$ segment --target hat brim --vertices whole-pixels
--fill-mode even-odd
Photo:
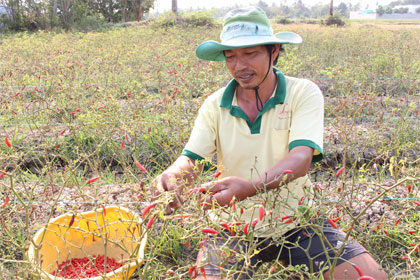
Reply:
[[[238,48],[244,48],[256,46],[260,45],[279,44],[298,44],[302,43],[302,39],[300,35],[292,32],[281,32],[271,36],[249,36],[237,37],[229,40],[223,43],[220,43],[212,40],[204,42],[197,47],[196,52],[197,57],[204,60],[217,61],[225,61],[223,51]]]

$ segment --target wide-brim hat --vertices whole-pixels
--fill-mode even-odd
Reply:
[[[197,57],[201,59],[215,61],[224,61],[225,59],[223,51],[238,48],[243,48],[261,45],[278,44],[298,44],[302,43],[302,39],[300,35],[292,32],[281,32],[274,34],[270,23],[264,11],[258,7],[247,7],[230,11],[225,17],[223,21],[223,29],[220,35],[220,43],[213,40],[207,41],[199,45],[196,50]]]

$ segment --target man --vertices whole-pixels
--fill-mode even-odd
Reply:
[[[221,264],[220,254],[228,246],[228,252],[236,251],[249,252],[252,242],[233,241],[229,232],[224,232],[214,238],[207,238],[198,255],[197,266],[204,267],[207,279],[221,279],[223,272],[236,269],[238,273],[228,276],[237,279],[251,279],[254,272],[264,261],[281,260],[294,265],[306,265],[311,272],[323,271],[326,279],[330,278],[329,268],[336,258],[337,264],[334,271],[334,279],[358,279],[358,274],[353,265],[357,265],[365,274],[377,279],[386,279],[386,275],[363,247],[355,242],[347,242],[337,258],[334,252],[343,245],[344,233],[325,223],[318,232],[316,228],[302,227],[296,223],[302,212],[310,214],[312,193],[307,172],[311,163],[322,159],[323,119],[323,97],[318,87],[308,80],[286,77],[274,66],[284,44],[300,44],[302,40],[299,35],[289,32],[282,32],[274,35],[269,21],[261,8],[252,7],[230,11],[225,18],[220,42],[208,41],[198,46],[196,53],[199,58],[214,61],[224,61],[233,78],[228,85],[209,96],[201,107],[189,140],[179,158],[154,181],[160,191],[177,191],[181,198],[183,191],[182,181],[193,182],[201,169],[200,160],[211,159],[216,152],[218,169],[222,171],[219,179],[202,185],[206,192],[205,208],[209,209],[216,205],[226,208],[231,203],[237,204],[233,214],[226,211],[209,212],[213,221],[232,222],[231,217],[235,216],[252,229],[257,250],[249,259],[231,259]],[[178,206],[180,201],[175,201],[169,205],[174,208]],[[263,206],[271,211],[266,214]]]

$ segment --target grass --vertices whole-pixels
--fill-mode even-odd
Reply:
[[[124,206],[140,213],[145,206],[153,201],[149,188],[153,179],[179,155],[188,138],[198,109],[207,94],[225,85],[230,78],[222,63],[200,61],[194,56],[195,47],[204,40],[218,39],[219,27],[161,27],[145,24],[92,33],[52,33],[44,32],[11,34],[1,37],[0,69],[0,167],[4,174],[0,181],[0,205],[9,197],[10,201],[0,209],[0,278],[38,279],[38,275],[28,263],[26,252],[34,233],[48,222],[49,217],[71,212],[75,214],[113,204]],[[419,254],[411,244],[419,244],[419,207],[413,201],[420,201],[419,159],[420,30],[403,26],[388,28],[376,25],[352,25],[341,28],[292,24],[273,26],[276,31],[287,29],[301,34],[305,43],[298,47],[289,45],[278,66],[286,75],[309,78],[319,85],[325,95],[325,159],[311,168],[312,181],[325,187],[325,191],[317,192],[316,207],[327,217],[341,217],[338,226],[346,231],[353,224],[351,236],[363,244],[382,265],[392,279],[419,277]],[[133,276],[142,279],[185,279],[198,251],[202,227],[209,226],[222,230],[221,226],[206,220],[197,198],[190,196],[180,212],[167,216],[163,215],[164,206],[173,194],[157,198],[158,205],[145,218],[144,225],[154,213],[156,220],[149,231],[149,240],[144,264]],[[304,275],[303,270],[274,263],[262,267],[255,279],[283,279],[288,275]],[[214,170],[204,173],[199,179],[200,183],[213,179]],[[336,179],[335,172],[345,166],[345,172]],[[136,160],[147,169],[147,173],[138,170]],[[7,136],[11,143],[11,148],[2,140]],[[96,177],[101,178],[89,185],[88,180]],[[317,279],[317,274],[306,275],[311,278]],[[191,216],[178,218],[179,213]],[[299,221],[307,223],[303,215]]]

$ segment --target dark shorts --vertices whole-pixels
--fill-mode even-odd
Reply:
[[[306,265],[309,272],[326,272],[337,258],[337,265],[362,253],[367,252],[365,248],[353,240],[348,240],[339,255],[336,254],[342,245],[345,237],[345,233],[331,227],[329,223],[325,221],[323,226],[319,225],[315,225],[304,228],[291,230],[278,240],[274,240],[270,238],[257,238],[252,241],[247,241],[240,237],[232,236],[226,232],[221,233],[216,238],[210,236],[204,241],[203,254],[201,265],[205,267],[206,275],[224,275],[228,279],[251,279],[255,271],[265,262],[278,261],[295,266],[298,265]]]

